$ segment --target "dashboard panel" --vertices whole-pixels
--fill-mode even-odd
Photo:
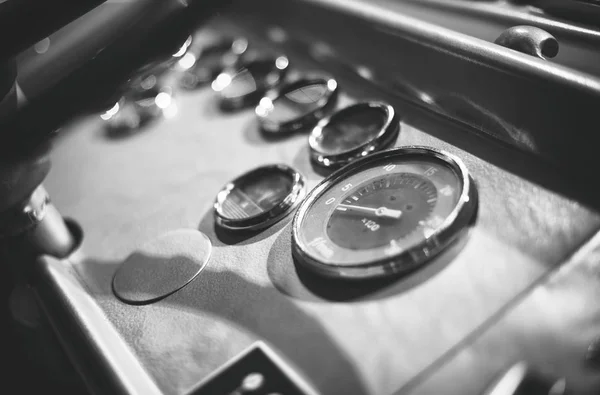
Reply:
[[[388,148],[422,146],[445,152],[462,162],[477,191],[477,208],[460,239],[411,273],[366,281],[332,279],[307,271],[293,255],[293,213],[259,231],[238,232],[215,225],[214,202],[222,188],[245,172],[263,165],[286,165],[302,174],[308,194],[332,173],[315,165],[308,139],[312,126],[273,137],[263,130],[252,104],[233,111],[220,107],[219,94],[208,85],[190,90],[180,85],[187,66],[179,60],[155,76],[165,105],[159,105],[157,93],[150,97],[160,108],[149,117],[115,129],[111,111],[125,111],[127,104],[80,116],[62,128],[51,153],[53,167],[44,184],[58,210],[82,230],[81,246],[65,261],[42,256],[35,265],[35,291],[62,345],[92,392],[199,394],[223,382],[249,359],[252,366],[277,366],[289,379],[290,393],[355,394],[482,394],[501,373],[520,360],[544,376],[565,379],[572,394],[594,394],[600,389],[600,377],[584,363],[586,350],[597,334],[595,263],[600,217],[595,192],[584,179],[590,172],[592,140],[575,158],[576,144],[560,127],[581,114],[584,137],[594,128],[583,121],[593,118],[600,80],[558,64],[545,65],[532,57],[447,31],[465,52],[456,54],[443,43],[430,54],[410,49],[429,45],[401,30],[417,20],[401,13],[387,25],[358,23],[355,16],[363,11],[368,21],[386,19],[377,4],[316,1],[297,2],[285,12],[269,1],[231,7],[194,33],[187,52],[201,55],[200,50],[223,38],[242,37],[248,41],[248,52],[288,58],[286,79],[313,73],[325,73],[336,80],[338,94],[331,112],[368,101],[387,102],[398,114],[399,135]],[[142,271],[155,282],[145,292],[155,292],[165,280],[188,270],[180,265],[164,272],[163,237],[174,232],[204,233],[212,245],[207,263],[175,290],[141,305],[119,298],[112,279],[134,254],[142,254]],[[168,257],[198,253],[199,245],[176,236],[178,245]],[[551,111],[571,99],[586,106],[567,106],[564,113]],[[432,26],[419,22],[412,34],[421,34]],[[480,59],[465,61],[464,54],[474,49]],[[391,54],[390,48],[399,41],[402,51]],[[306,15],[320,13],[312,24]],[[432,36],[447,33],[435,27]],[[548,90],[539,81],[548,76]],[[159,253],[146,255],[149,245]],[[100,361],[86,367],[85,359]]]

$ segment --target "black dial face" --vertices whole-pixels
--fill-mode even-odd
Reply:
[[[400,240],[414,232],[429,218],[436,206],[438,193],[435,185],[428,179],[420,175],[409,173],[396,173],[380,177],[354,191],[338,204],[329,219],[327,226],[327,234],[330,240],[337,245],[352,250],[364,250],[388,245],[395,240]]]
[[[409,256],[411,265],[421,263],[417,257],[433,255],[458,231],[455,222],[459,214],[474,213],[475,197],[470,195],[473,189],[463,165],[457,159],[440,152],[420,147],[412,147],[381,152],[366,157],[343,168],[317,187],[301,206],[294,222],[294,252],[296,256],[314,266],[329,266],[331,270],[381,265],[395,260],[401,256]]]

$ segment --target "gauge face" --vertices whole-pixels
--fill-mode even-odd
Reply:
[[[377,107],[368,107],[358,111],[347,111],[341,114],[332,122],[325,125],[319,139],[319,149],[325,154],[339,154],[359,148],[367,142],[376,138],[387,121],[387,115],[384,109]]]
[[[373,181],[352,191],[344,200],[337,204],[331,215],[326,228],[329,239],[337,245],[350,250],[365,250],[388,245],[394,240],[405,238],[418,229],[420,224],[425,223],[429,219],[436,208],[438,198],[436,188],[432,181],[424,177],[411,173],[397,173],[378,177]],[[453,207],[456,199],[451,199],[448,206]]]
[[[260,102],[255,111],[263,130],[272,133],[281,133],[290,132],[313,126],[320,117],[335,104],[337,97],[337,82],[332,78],[319,78],[305,77],[284,85],[267,94]]]
[[[217,223],[221,226],[231,229],[260,229],[268,226],[280,220],[296,206],[304,196],[304,178],[299,172],[285,165],[270,165],[257,168],[239,177],[225,186],[217,196],[215,204],[215,212]]]
[[[328,118],[322,120],[313,130],[309,139],[311,158],[315,164],[327,167],[340,167],[355,159],[363,157],[368,154],[387,148],[394,143],[397,138],[400,126],[398,117],[393,107],[384,103],[376,102],[368,102],[355,104],[338,111]]]
[[[292,191],[293,179],[287,174],[279,172],[262,172],[260,173],[254,173],[254,177],[248,177],[242,178],[235,188],[231,190],[222,204],[221,210],[224,217],[243,219],[258,215],[274,208]]]
[[[403,272],[425,263],[463,233],[476,210],[476,193],[464,166],[458,159],[441,152],[419,146],[380,152],[357,161],[333,174],[325,180],[309,195],[300,208],[295,218],[293,227],[294,255],[300,263],[322,274],[350,278],[363,278]]]

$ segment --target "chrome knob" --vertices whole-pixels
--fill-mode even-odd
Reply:
[[[555,57],[559,51],[559,44],[556,38],[546,31],[536,27],[530,26],[516,26],[505,30],[495,41],[496,44],[527,54],[546,60]]]

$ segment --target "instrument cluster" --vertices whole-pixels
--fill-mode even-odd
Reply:
[[[499,373],[522,360],[522,382],[539,370],[549,389],[561,376],[580,388],[592,381],[569,373],[593,336],[579,330],[582,320],[560,321],[546,327],[545,308],[569,310],[571,303],[556,303],[529,297],[594,234],[600,223],[599,214],[570,190],[571,180],[528,153],[504,144],[491,133],[496,125],[510,132],[511,124],[488,108],[489,102],[461,93],[509,83],[480,74],[503,71],[461,59],[460,67],[433,50],[426,56],[417,51],[432,48],[387,35],[388,31],[365,32],[367,25],[322,11],[320,19],[341,18],[335,23],[293,24],[269,8],[273,15],[240,10],[185,38],[173,53],[138,70],[90,116],[66,126],[53,153],[54,171],[49,175],[48,190],[63,214],[76,219],[85,235],[73,262],[74,272],[122,340],[165,393],[220,393],[308,394],[299,380],[285,380],[288,369],[265,349],[271,348],[323,393],[373,394],[416,393],[480,394]],[[566,332],[579,343],[565,360],[560,340]],[[361,43],[355,46],[337,27],[347,26]],[[295,21],[305,20],[301,8],[289,12]],[[549,291],[554,300],[565,300],[563,292]],[[472,130],[461,115],[481,128]],[[67,297],[75,303],[85,292]],[[99,339],[106,337],[104,327],[98,327]],[[489,95],[502,104],[504,96]],[[445,390],[451,380],[457,388]],[[518,89],[530,86],[519,80]],[[514,93],[518,100],[530,96]],[[87,304],[76,310],[86,313]]]
[[[225,113],[253,107],[263,138],[283,138],[287,135],[305,133],[311,165],[327,177],[311,191],[306,191],[306,180],[299,170],[287,165],[276,163],[254,168],[226,183],[214,200],[214,218],[216,226],[228,232],[258,232],[270,227],[287,216],[299,206],[292,225],[292,241],[293,255],[297,263],[319,275],[344,279],[365,279],[394,276],[412,271],[428,263],[466,233],[477,212],[477,194],[475,184],[461,158],[433,148],[410,146],[392,149],[400,133],[400,114],[393,106],[383,101],[364,101],[350,104],[336,110],[340,87],[334,76],[325,73],[296,71],[285,54],[255,50],[245,37],[220,37],[198,46],[191,35],[170,58],[146,66],[124,86],[122,97],[101,116],[112,133],[128,134],[138,131],[147,123],[169,114],[175,92],[172,87],[189,91],[210,87],[216,95],[219,109]]]

